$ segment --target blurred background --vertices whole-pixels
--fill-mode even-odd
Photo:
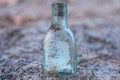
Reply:
[[[118,0],[73,0],[75,1],[71,0],[0,0],[0,28],[4,28],[5,27],[10,28],[14,26],[22,26],[29,23],[40,22],[50,22],[51,14],[51,3],[56,1],[60,1],[67,2],[68,4],[68,13],[69,25],[79,25],[83,24],[79,21],[82,21],[86,19],[96,19],[98,20],[103,19],[109,21],[111,21],[113,24],[120,25],[119,21],[120,21],[119,15],[120,13],[120,9],[119,4],[120,6],[120,1]]]
[[[31,79],[36,80],[44,80],[43,69],[43,63],[42,65],[43,58],[43,54],[42,45],[43,39],[51,23],[51,3],[58,1],[59,2],[66,2],[68,5],[68,20],[69,26],[73,32],[75,36],[77,43],[77,67],[78,71],[76,75],[70,78],[65,78],[62,80],[97,80],[95,79],[102,80],[119,80],[120,78],[120,23],[120,0],[0,0],[0,80],[6,80],[4,79],[13,80],[27,80]]]

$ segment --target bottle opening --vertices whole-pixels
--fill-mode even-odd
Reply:
[[[61,16],[61,17],[65,15],[67,11],[67,4],[63,2],[56,2],[52,3],[52,12],[53,16]]]
[[[56,2],[52,3],[52,6],[57,6],[64,7],[68,5],[64,2]]]

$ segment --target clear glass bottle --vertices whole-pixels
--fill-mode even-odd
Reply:
[[[67,19],[67,4],[63,2],[54,2],[56,3],[52,3],[52,23],[45,37],[43,45],[44,53],[44,74],[48,76],[49,77],[69,77],[75,74],[76,72],[76,44],[75,39],[73,35],[73,34],[68,26]]]

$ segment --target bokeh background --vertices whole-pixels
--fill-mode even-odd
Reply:
[[[51,24],[51,3],[56,2],[64,2],[68,3],[68,20],[69,26],[73,32],[75,36],[77,43],[77,74],[74,76],[69,78],[59,79],[52,79],[55,80],[119,80],[120,78],[120,0],[0,0],[0,80],[42,80],[46,79],[43,74],[43,52],[42,45],[43,39],[47,31]]]
[[[21,26],[32,22],[32,23],[37,21],[38,22],[46,22],[44,21],[51,22],[46,20],[50,20],[51,16],[51,3],[56,1],[63,2],[67,2],[68,4],[68,13],[69,25],[81,25],[81,22],[79,21],[84,21],[85,19],[89,21],[89,19],[95,19],[100,20],[102,19],[107,21],[111,21],[113,24],[120,25],[119,21],[120,21],[119,17],[120,11],[120,6],[119,8],[120,2],[119,0],[73,0],[75,1],[71,0],[0,0],[0,19],[1,27],[7,27],[9,28],[15,26]]]

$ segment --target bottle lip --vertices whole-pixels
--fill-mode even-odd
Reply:
[[[51,6],[61,6],[62,7],[67,6],[67,3],[63,2],[55,2],[51,4],[53,5]]]
[[[56,2],[52,3],[52,6],[51,7],[53,16],[59,16],[63,17],[67,12],[67,4],[64,2]]]

